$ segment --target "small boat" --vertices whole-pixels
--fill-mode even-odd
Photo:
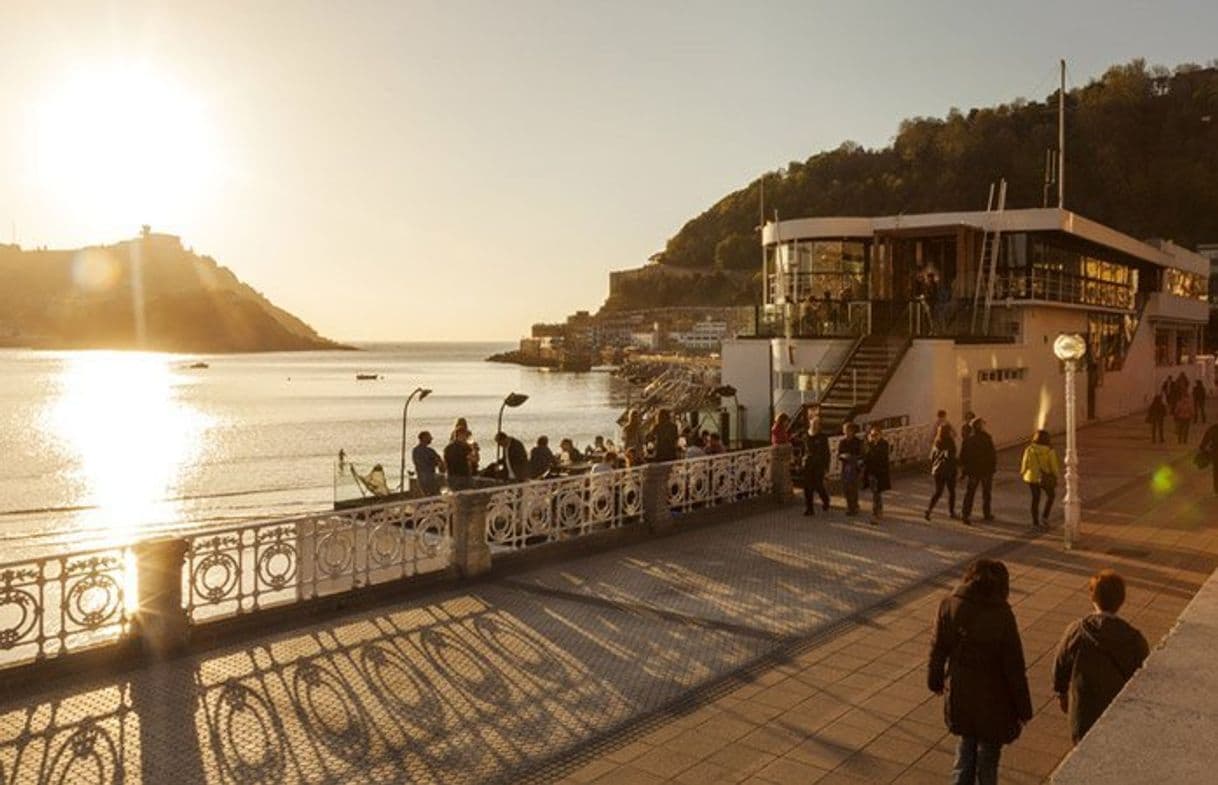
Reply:
[[[357,373],[355,376],[356,380],[364,381],[369,380],[379,380],[380,377],[379,374],[371,373]]]
[[[209,364],[205,362],[201,361],[197,361],[187,366],[191,369],[209,369]]]

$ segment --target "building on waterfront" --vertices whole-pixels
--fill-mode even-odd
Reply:
[[[722,339],[727,336],[729,327],[727,320],[707,318],[693,324],[686,330],[679,330],[670,332],[668,338],[674,346],[686,351],[698,353],[718,352],[720,347]]]
[[[771,416],[815,404],[831,426],[852,415],[863,421],[924,422],[945,408],[957,424],[966,410],[987,416],[996,439],[1007,444],[1024,438],[1037,426],[1059,431],[1064,427],[1062,369],[1051,348],[1059,333],[1084,334],[1090,347],[1080,376],[1079,419],[1108,419],[1145,408],[1167,375],[1202,373],[1203,336],[1208,317],[1209,259],[1166,241],[1142,241],[1060,208],[875,217],[807,218],[767,224],[763,230],[764,282],[755,335],[723,341],[723,381],[737,389],[745,439],[764,439]]]

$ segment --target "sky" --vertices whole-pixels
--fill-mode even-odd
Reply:
[[[608,271],[641,265],[688,219],[761,174],[852,139],[870,148],[889,144],[902,118],[1051,94],[1063,56],[1074,87],[1135,56],[1168,66],[1218,59],[1218,2],[1041,2],[848,2],[422,1],[76,2],[4,0],[0,5],[0,112],[0,241],[61,249],[134,237],[143,223],[181,237],[329,337],[344,340],[509,340],[576,309],[598,309],[607,294]]]

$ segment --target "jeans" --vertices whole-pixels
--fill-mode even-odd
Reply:
[[[1039,526],[1043,519],[1046,523],[1049,516],[1051,505],[1055,497],[1055,492],[1047,489],[1038,483],[1027,483],[1031,493],[1031,509],[1033,526]],[[1043,492],[1045,496],[1045,501],[1043,515],[1038,514],[1039,510],[1039,503]]]
[[[949,511],[952,516],[955,516],[956,504],[956,477],[953,473],[952,475],[943,477],[933,477],[935,489],[928,505],[928,513],[934,510],[945,489],[947,490],[949,502]]]
[[[991,508],[992,498],[993,475],[989,474],[979,477],[968,475],[963,502],[962,517],[966,520],[970,520],[977,488],[980,484],[982,492],[982,499],[983,517],[987,519],[993,517]]]
[[[952,785],[997,785],[997,775],[1001,748],[1000,744],[978,740],[973,737],[959,737],[951,781]]]
[[[816,467],[805,467],[803,474],[805,505],[805,512],[813,512],[815,505],[814,500],[815,496],[819,496],[822,502],[823,508],[827,510],[830,503],[829,495],[825,485],[825,469]]]

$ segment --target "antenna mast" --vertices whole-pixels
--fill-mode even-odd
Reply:
[[[1065,151],[1065,114],[1064,110],[1065,92],[1066,62],[1063,57],[1060,61],[1060,82],[1058,116],[1058,169],[1057,174],[1058,196],[1058,209],[1064,209]]]

